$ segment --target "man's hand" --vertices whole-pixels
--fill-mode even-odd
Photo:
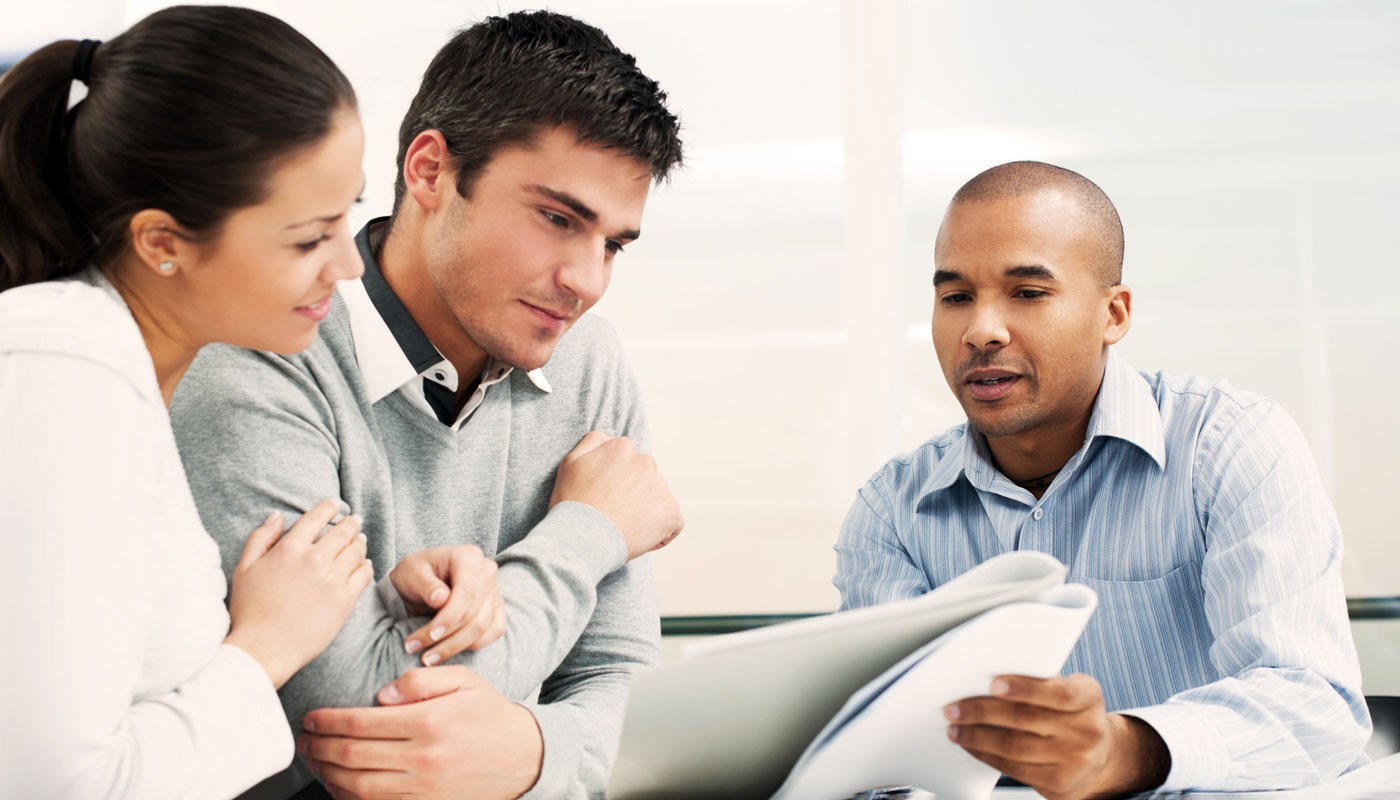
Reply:
[[[380,798],[515,798],[532,788],[539,775],[543,758],[543,741],[538,725],[529,710],[506,699],[465,666],[452,665],[411,670],[379,692],[380,708],[316,709],[302,720],[307,733],[298,740],[298,749],[337,800],[353,797],[369,800]]]
[[[432,620],[409,635],[405,642],[406,651],[412,654],[428,648],[421,658],[424,666],[433,666],[466,650],[480,649],[500,638],[506,630],[506,614],[496,577],[497,565],[475,545],[460,545],[417,551],[404,558],[390,573],[391,581],[411,614],[418,616],[433,614]]]
[[[654,459],[637,451],[635,445],[625,437],[611,437],[595,430],[587,434],[563,460],[557,472],[550,507],[564,501],[577,501],[591,506],[612,520],[626,539],[628,560],[666,545],[680,533],[684,523],[678,504],[658,472]]]
[[[1089,797],[1104,797],[1149,790],[1163,783],[1170,769],[1170,755],[1160,737],[1149,725],[1135,718],[1106,713],[1100,684],[1087,674],[1077,674],[1063,678],[1039,679],[1021,676],[1000,676],[991,683],[991,696],[968,698],[945,707],[945,715],[951,722],[948,737],[975,757],[1035,789],[1048,800],[1072,800]]]

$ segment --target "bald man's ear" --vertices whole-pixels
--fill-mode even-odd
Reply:
[[[1107,289],[1108,315],[1107,323],[1104,333],[1104,340],[1105,346],[1115,344],[1127,334],[1131,324],[1132,296],[1131,291],[1126,285],[1118,284]]]

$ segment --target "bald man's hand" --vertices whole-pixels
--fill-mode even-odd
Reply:
[[[976,758],[1035,789],[1048,800],[1076,800],[1089,797],[1107,797],[1153,789],[1165,780],[1170,768],[1170,755],[1160,736],[1148,724],[1135,718],[1106,712],[1100,684],[1087,674],[1077,674],[1066,677],[1039,679],[1022,676],[999,676],[991,683],[991,696],[966,698],[944,708],[950,723],[948,737]]]

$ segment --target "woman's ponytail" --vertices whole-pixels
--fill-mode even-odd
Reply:
[[[70,274],[81,269],[86,231],[72,200],[72,187],[67,172],[67,133],[70,123],[68,104],[78,40],[56,41],[28,56],[0,77],[0,208],[0,290]]]

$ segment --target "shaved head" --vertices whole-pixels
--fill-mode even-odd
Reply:
[[[1095,244],[1093,269],[1105,287],[1121,283],[1124,248],[1124,235],[1120,218],[1111,200],[1096,184],[1076,172],[1056,166],[1036,161],[1016,161],[990,168],[972,178],[955,193],[950,204],[950,211],[956,206],[1052,192],[1071,200],[1080,212],[1078,221],[1083,225],[1084,232]]]

